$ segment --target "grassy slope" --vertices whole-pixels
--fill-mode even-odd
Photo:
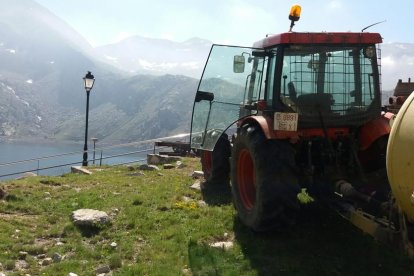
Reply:
[[[282,233],[254,234],[239,223],[229,199],[221,197],[222,205],[199,206],[200,192],[188,188],[194,181],[190,176],[191,172],[198,167],[198,159],[185,159],[186,168],[181,169],[163,170],[159,172],[147,172],[140,176],[134,175],[125,167],[106,167],[90,176],[69,174],[61,177],[38,177],[15,181],[0,182],[0,186],[8,192],[7,199],[0,201],[0,263],[7,274],[22,274],[16,268],[12,271],[15,261],[19,259],[19,251],[25,251],[29,253],[26,259],[30,266],[25,272],[34,275],[67,275],[70,271],[82,275],[94,275],[97,267],[107,264],[112,268],[114,275],[356,275],[414,275],[414,263],[395,251],[378,244],[371,237],[366,236],[335,214],[316,205],[303,211],[297,227]],[[112,223],[99,231],[85,231],[74,226],[70,219],[71,212],[80,208],[92,208],[105,211],[112,216]],[[43,252],[50,257],[56,252],[65,256],[63,261],[42,267],[36,257]],[[210,242],[234,240],[234,247],[229,250],[210,248]],[[113,242],[117,243],[116,249],[109,246]],[[205,200],[214,202],[214,197]]]

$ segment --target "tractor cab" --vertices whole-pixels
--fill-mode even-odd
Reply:
[[[379,69],[380,51],[378,45],[383,41],[379,33],[299,33],[289,32],[267,37],[255,43],[252,48],[221,45],[213,45],[197,91],[193,110],[191,146],[196,149],[213,150],[218,139],[225,130],[236,122],[240,123],[246,120],[254,120],[260,125],[268,139],[300,138],[312,129],[348,129],[359,127],[380,116],[381,112],[380,87],[380,73]]]

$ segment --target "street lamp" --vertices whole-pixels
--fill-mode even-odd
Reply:
[[[84,81],[84,87],[86,91],[87,96],[86,109],[86,119],[85,134],[84,149],[82,166],[88,166],[88,149],[87,145],[88,127],[88,123],[89,103],[89,98],[90,92],[94,84],[95,79],[93,75],[92,75],[90,71],[88,71],[88,72],[83,79]]]

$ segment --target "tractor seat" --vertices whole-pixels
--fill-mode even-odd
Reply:
[[[309,115],[319,115],[319,113],[324,114],[333,112],[331,108],[334,103],[334,101],[331,94],[319,93],[315,94],[303,94],[297,97],[296,104],[302,114]]]

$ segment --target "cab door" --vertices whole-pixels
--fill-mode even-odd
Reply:
[[[222,133],[239,119],[245,116],[253,115],[257,112],[255,105],[260,97],[262,88],[264,64],[265,58],[263,53],[260,49],[220,45],[213,45],[210,52],[204,71],[197,90],[193,108],[191,130],[191,147],[195,149],[209,150],[213,150],[216,143]]]

